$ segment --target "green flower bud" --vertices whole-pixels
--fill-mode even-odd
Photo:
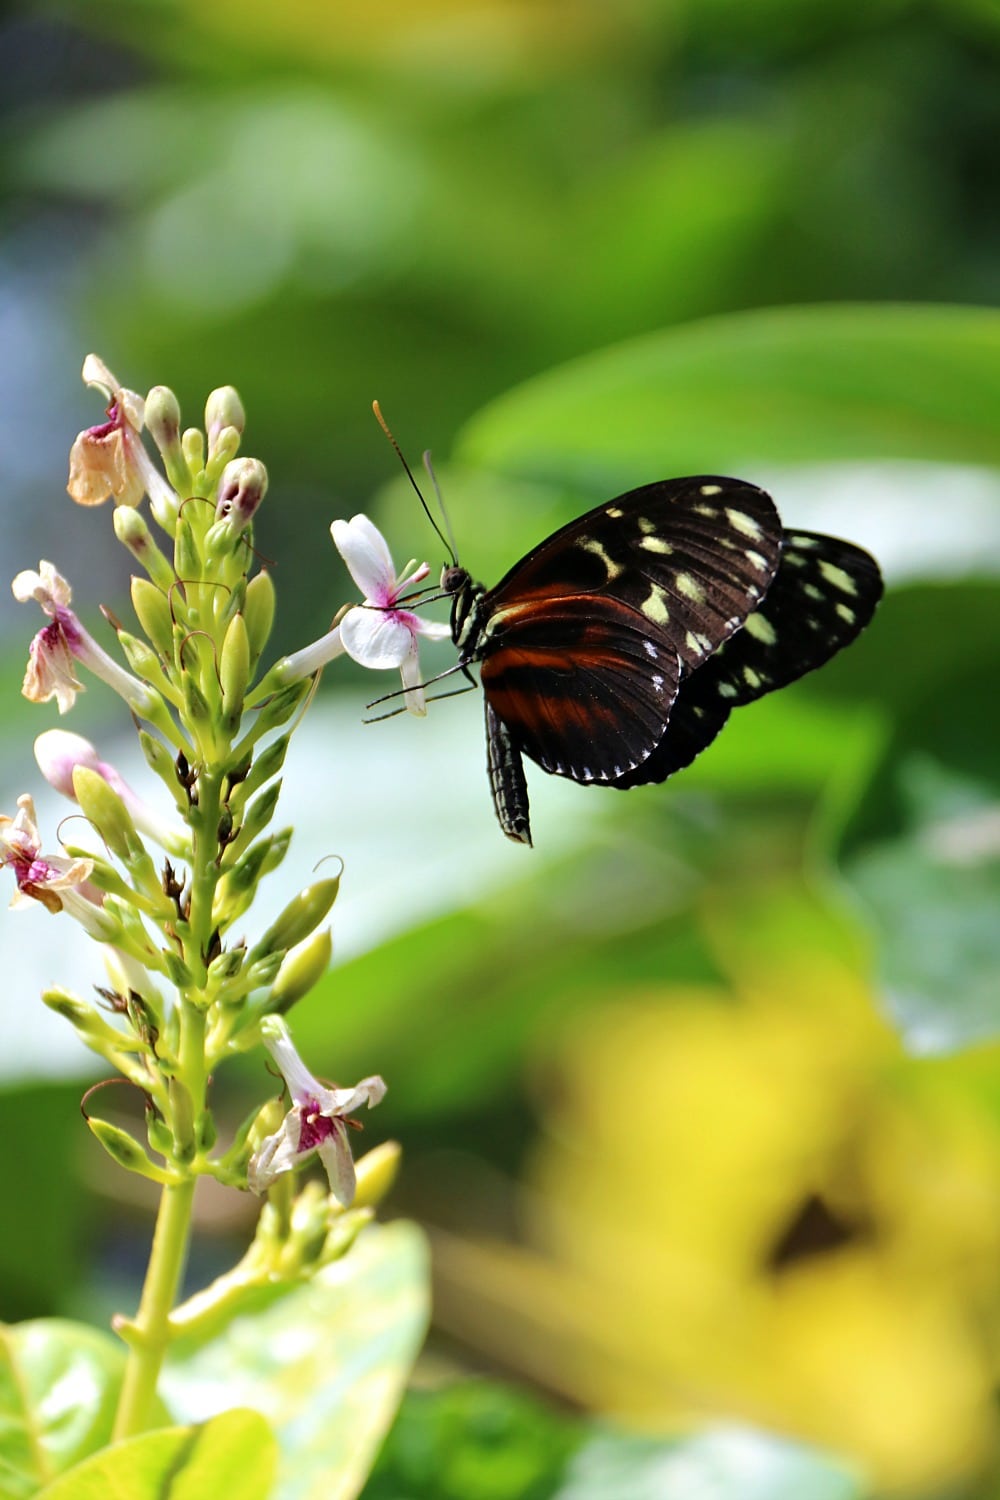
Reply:
[[[251,1115],[241,1128],[230,1150],[232,1152],[245,1148],[247,1157],[257,1150],[268,1137],[273,1135],[280,1127],[286,1112],[286,1107],[281,1098],[273,1097]]]
[[[155,386],[148,393],[145,406],[145,423],[163,459],[168,478],[176,491],[183,496],[191,490],[191,473],[185,461],[180,438],[181,413],[177,398],[171,390],[164,386]]]
[[[116,507],[113,520],[116,535],[157,586],[166,593],[174,582],[174,571],[156,543],[141,512],[130,507]]]
[[[281,727],[292,715],[312,690],[312,680],[307,678],[275,692],[260,708],[254,734],[259,738],[272,729]]]
[[[185,583],[197,582],[202,576],[202,561],[191,524],[185,512],[178,518],[174,552],[174,567],[178,579]]]
[[[280,793],[282,782],[278,780],[260,794],[253,802],[247,811],[237,837],[227,851],[224,863],[234,864],[251,842],[268,828],[272,820]]]
[[[229,624],[221,651],[219,667],[223,693],[223,714],[236,721],[242,712],[243,700],[250,679],[250,648],[245,620],[241,614],[236,614]]]
[[[255,666],[270,636],[274,621],[276,597],[274,585],[269,573],[265,570],[256,574],[247,584],[244,611],[250,649],[251,667]]]
[[[74,794],[84,814],[97,830],[113,854],[125,863],[146,852],[139,835],[122,799],[109,785],[99,773],[79,763],[73,770]]]
[[[251,951],[251,960],[269,953],[289,950],[301,942],[317,928],[330,910],[339,892],[340,875],[334,878],[318,881],[299,892],[288,904],[260,941]]]
[[[240,442],[240,434],[234,427],[225,427],[220,431],[214,446],[210,448],[206,469],[206,476],[209,482],[220,474],[227,464],[234,460],[239,450]]]
[[[170,701],[175,702],[177,698],[176,690],[166,676],[157,653],[147,642],[120,628],[117,633],[119,643],[133,672]]]
[[[70,1022],[87,1046],[111,1062],[117,1054],[124,1052],[149,1052],[146,1044],[134,1035],[117,1029],[108,1023],[95,1008],[80,998],[57,986],[42,992],[43,1002],[52,1010]]]
[[[390,1191],[396,1178],[401,1157],[401,1147],[396,1141],[385,1141],[361,1157],[356,1163],[356,1173],[357,1183],[353,1207],[376,1207]]]
[[[292,837],[293,830],[287,827],[273,835],[262,866],[262,874],[269,874],[278,868],[286,856]]]
[[[147,637],[160,656],[168,659],[172,656],[174,627],[167,595],[148,579],[133,576],[131,583],[131,597],[135,614]]]
[[[151,1149],[168,1160],[172,1158],[174,1146],[173,1133],[165,1120],[159,1115],[150,1110],[147,1114],[147,1137]]]
[[[318,1259],[318,1265],[323,1266],[338,1260],[344,1256],[354,1243],[361,1231],[373,1220],[373,1209],[366,1207],[358,1207],[356,1201],[349,1211],[339,1214],[334,1220],[328,1232]]]
[[[215,709],[209,703],[191,672],[182,672],[181,682],[184,704],[184,712],[187,723],[192,726],[214,725],[216,718]]]
[[[217,956],[211,963],[208,970],[208,981],[210,985],[220,986],[238,976],[242,969],[245,956],[245,951],[240,947],[234,947],[227,950]]]
[[[139,730],[140,745],[147,762],[168,789],[179,811],[186,815],[189,806],[187,794],[177,779],[175,760],[171,752],[163,742],[144,730]]]
[[[171,983],[179,990],[189,990],[193,985],[193,977],[187,965],[175,951],[169,948],[162,948],[159,953],[163,969]]]
[[[283,959],[268,1000],[267,1010],[272,1013],[286,1014],[297,1001],[306,995],[326,973],[332,953],[332,940],[330,927],[315,932],[308,938],[288,951]]]
[[[171,1172],[154,1164],[140,1145],[124,1130],[96,1117],[87,1117],[87,1124],[93,1134],[112,1158],[120,1165],[130,1171],[163,1185],[172,1183],[175,1179]]]
[[[282,768],[290,741],[290,735],[286,734],[278,738],[265,747],[253,761],[247,773],[234,787],[229,798],[229,805],[237,816],[253,794],[275,776]]]
[[[220,894],[224,889],[226,896],[252,891],[255,887],[268,852],[269,839],[265,838],[250,847],[247,851],[225,875],[219,885]]]
[[[206,401],[205,412],[205,429],[208,437],[210,452],[219,431],[226,427],[235,428],[241,435],[245,428],[245,412],[240,396],[232,385],[217,388],[210,393]]]
[[[248,990],[265,987],[271,985],[275,979],[280,967],[283,956],[281,952],[274,952],[255,959],[253,963],[247,965],[245,972]]]
[[[194,488],[205,467],[205,448],[203,432],[196,428],[188,428],[182,434],[181,443],[184,459],[190,474],[191,480],[190,488]]]
[[[203,1153],[211,1150],[217,1139],[217,1132],[214,1117],[211,1110],[205,1108],[199,1116],[195,1123],[195,1137],[198,1150]]]

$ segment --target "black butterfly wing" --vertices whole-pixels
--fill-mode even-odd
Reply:
[[[777,568],[781,547],[781,524],[770,496],[755,486],[719,476],[698,476],[653,483],[623,494],[559,529],[525,556],[483,599],[483,625],[472,655],[483,658],[490,649],[490,636],[502,620],[535,611],[541,633],[556,601],[579,597],[614,599],[632,608],[641,626],[671,645],[687,670],[697,668],[739,627],[764,596]],[[613,629],[615,616],[609,611],[604,628]]]
[[[493,618],[480,653],[482,683],[489,712],[504,726],[509,743],[548,771],[583,783],[615,781],[640,765],[661,741],[680,680],[681,664],[671,638],[642,613],[611,594],[578,594],[516,608],[509,606]],[[494,754],[490,749],[491,778],[495,785]]]
[[[611,783],[621,789],[661,781],[687,766],[717,736],[732,709],[787,685],[820,666],[855,639],[871,619],[884,590],[879,568],[870,554],[852,544],[817,533],[792,531],[785,533],[780,564],[763,602],[703,666],[682,678],[664,736],[650,755],[639,765]]]

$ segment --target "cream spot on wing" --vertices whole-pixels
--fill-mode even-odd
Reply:
[[[791,547],[806,550],[810,550],[815,549],[818,545],[818,540],[814,537],[797,534],[787,535],[786,544]]]
[[[669,621],[670,615],[665,601],[666,597],[664,591],[659,585],[653,584],[648,597],[641,605],[642,612],[651,620],[658,624],[665,624]]]
[[[696,579],[686,572],[679,572],[674,577],[674,584],[676,591],[696,603],[703,603],[705,598],[704,591]]]
[[[767,645],[774,645],[777,639],[777,634],[771,622],[758,612],[749,614],[743,627],[751,637]]]
[[[696,513],[709,518],[715,518],[718,514],[718,508],[707,504],[696,504],[693,508]]]
[[[731,699],[737,697],[737,688],[729,682],[723,681],[718,684],[718,690],[721,697]]]
[[[762,528],[756,519],[739,510],[726,507],[726,516],[731,526],[742,534],[753,539],[759,539],[762,534]]]
[[[819,563],[820,572],[826,581],[842,592],[852,595],[857,595],[857,588],[855,582],[846,571],[822,559]]]
[[[606,508],[606,514],[610,517],[616,519],[621,518],[624,514],[623,510],[616,506],[611,505]]]
[[[758,673],[748,666],[743,668],[743,677],[748,686],[755,689],[760,687],[762,679]]]
[[[656,524],[646,517],[638,517],[637,522],[640,531],[646,536],[657,531]]]
[[[755,569],[760,572],[766,572],[768,567],[766,559],[760,554],[749,549],[745,554],[746,558]]]
[[[806,583],[802,585],[802,589],[806,596],[815,601],[822,601],[825,597],[822,591],[815,584]]]
[[[700,487],[700,493],[704,496],[716,495],[722,493],[722,487],[714,484],[707,484]]]
[[[856,612],[845,604],[838,602],[835,607],[836,613],[849,624],[854,624],[856,620]]]
[[[608,554],[601,543],[593,538],[584,538],[579,541],[578,545],[584,550],[598,557],[606,568],[608,581],[610,581],[622,573],[623,569],[622,565],[614,561]]]
[[[650,552],[659,554],[668,555],[672,553],[674,549],[671,545],[660,537],[653,535],[647,535],[642,538],[639,545],[644,549]]]

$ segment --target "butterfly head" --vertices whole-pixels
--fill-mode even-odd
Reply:
[[[474,582],[466,569],[459,564],[451,563],[443,567],[441,578],[441,591],[450,596],[452,601],[450,623],[453,642],[461,648],[466,648],[470,643],[474,643],[479,631],[479,610],[477,606],[485,591],[482,585]],[[472,652],[466,651],[467,657]]]

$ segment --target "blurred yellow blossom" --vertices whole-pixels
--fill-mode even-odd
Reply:
[[[554,1081],[548,1064],[544,1136],[523,1202],[528,1249],[442,1243],[442,1308],[454,1327],[462,1320],[499,1354],[577,1399],[661,1430],[734,1415],[821,1444],[861,1463],[885,1492],[916,1494],[975,1476],[997,1457],[998,1430],[992,1395],[996,1350],[989,1336],[1000,1312],[1000,1137],[996,1121],[961,1081],[962,1059],[910,1060],[879,1015],[855,963],[815,930],[808,909],[785,911],[763,940],[755,911],[713,923],[718,957],[731,976],[730,987],[672,987],[619,994],[561,1039]]]

